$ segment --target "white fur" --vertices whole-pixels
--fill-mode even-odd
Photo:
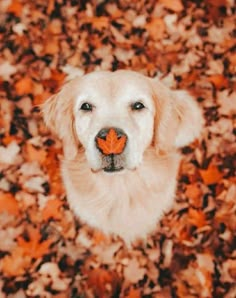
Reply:
[[[117,234],[127,242],[131,242],[138,238],[143,238],[154,229],[157,222],[173,202],[176,185],[176,179],[179,162],[179,157],[176,148],[187,144],[199,136],[202,123],[202,117],[199,109],[191,96],[183,91],[171,91],[156,79],[151,79],[131,71],[119,71],[115,72],[95,72],[73,80],[66,85],[60,92],[45,103],[43,109],[46,124],[62,139],[65,159],[62,164],[62,174],[71,208],[83,221],[107,234]],[[127,145],[124,151],[116,161],[124,170],[112,173],[107,173],[103,171],[106,162],[96,146],[95,137],[99,131],[106,127],[116,127],[122,129],[128,137]],[[138,111],[132,111],[129,105],[139,100],[145,105],[145,109]],[[94,107],[93,112],[85,112],[80,109],[83,102],[90,102]]]

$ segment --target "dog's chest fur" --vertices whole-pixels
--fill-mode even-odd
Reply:
[[[82,153],[74,160],[69,162],[63,162],[62,167],[62,172],[63,178],[67,192],[68,200],[75,213],[81,220],[86,222],[90,225],[100,229],[107,234],[112,233],[121,236],[126,242],[130,242],[137,238],[142,238],[154,229],[157,222],[163,213],[168,210],[173,200],[176,186],[176,178],[179,162],[179,154],[173,153],[164,157],[157,157],[154,149],[150,149],[144,154],[144,158],[142,163],[136,170],[110,174],[102,172],[96,173],[92,173]]]

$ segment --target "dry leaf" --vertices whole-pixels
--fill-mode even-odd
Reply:
[[[26,157],[28,161],[36,161],[42,164],[45,162],[47,156],[47,152],[43,149],[38,149],[30,143],[28,141],[25,146]]]
[[[123,152],[125,145],[127,140],[125,136],[118,138],[116,131],[114,129],[110,129],[108,134],[107,135],[105,140],[101,139],[102,138],[97,138],[97,144],[99,148],[102,152],[103,153],[107,155],[112,154],[119,154]]]
[[[113,271],[108,272],[107,270],[101,268],[97,268],[88,273],[88,285],[93,289],[96,296],[100,298],[106,297],[113,297],[114,292],[115,293],[118,286],[119,282],[117,274]],[[109,293],[110,291],[109,296],[106,295],[107,289],[109,287],[111,287]]]
[[[60,209],[64,202],[58,199],[50,199],[52,200],[48,200],[43,210],[42,211],[42,216],[43,220],[48,221],[46,220],[52,219],[57,220],[61,220],[63,215],[62,216],[62,211],[61,213]]]
[[[41,258],[44,254],[48,253],[50,245],[52,244],[52,240],[50,239],[42,241],[41,240],[42,237],[40,232],[38,228],[28,227],[27,231],[29,240],[25,240],[22,236],[17,237],[17,242],[19,246],[23,251],[23,254],[28,256],[32,258]]]
[[[140,280],[143,279],[145,272],[146,274],[146,270],[145,268],[141,268],[139,263],[138,263],[137,259],[131,259],[128,264],[124,269],[124,276],[126,279],[128,281],[132,283],[136,283]]]
[[[25,272],[26,268],[28,268],[29,267],[31,262],[31,258],[28,256],[24,254],[24,249],[17,247],[17,248],[13,250],[13,252],[9,255],[5,256],[1,261],[0,266],[1,271],[5,274],[3,275],[10,277],[23,275]]]
[[[19,214],[19,207],[18,203],[14,197],[11,193],[0,193],[0,213],[7,212],[8,214],[15,215],[15,216]]]
[[[181,0],[160,0],[160,3],[162,3],[164,7],[173,11],[177,13],[182,11],[184,8],[184,7]]]
[[[152,22],[147,23],[145,26],[145,27],[149,34],[151,38],[155,40],[159,40],[159,39],[163,38],[165,31],[165,23],[163,19],[159,18],[155,18],[150,21]]]
[[[227,78],[223,75],[219,74],[214,74],[216,75],[212,75],[207,78],[208,81],[212,83],[217,90],[221,90],[223,88],[227,88],[229,86],[229,82]]]
[[[140,289],[137,289],[131,288],[128,293],[129,294],[125,295],[125,298],[140,298],[142,297]]]
[[[15,83],[15,89],[18,96],[21,96],[27,94],[32,93],[33,89],[33,82],[31,78],[27,77],[24,77],[22,78]]]
[[[209,169],[203,170],[205,169],[200,169],[199,171],[204,183],[208,185],[217,183],[222,180],[223,175],[219,170],[217,166],[213,164],[210,164],[208,168]]]
[[[188,217],[187,219],[190,224],[196,226],[198,228],[200,228],[206,225],[207,223],[205,213],[201,210],[197,210],[193,208],[189,208],[188,213]]]
[[[13,0],[9,6],[8,7],[7,12],[10,13],[14,14],[15,16],[20,17],[22,12],[23,7],[23,3],[22,5],[21,1],[15,0]]]

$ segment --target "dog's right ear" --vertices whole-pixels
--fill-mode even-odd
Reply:
[[[74,125],[75,125],[73,109],[76,90],[74,87],[74,82],[70,82],[65,85],[62,88],[58,93],[50,97],[41,107],[42,112],[44,120],[46,125],[57,137],[63,141],[64,152],[66,153],[67,157],[72,159],[77,155],[78,149],[81,145],[76,135]]]
[[[74,99],[71,91],[68,87],[69,83],[62,87],[62,88],[58,93],[50,97],[41,107],[42,112],[45,123],[47,127],[61,139],[62,139],[72,131],[74,118],[73,113],[73,105]]]

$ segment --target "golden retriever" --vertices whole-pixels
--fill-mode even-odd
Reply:
[[[51,97],[43,106],[43,113],[46,124],[62,140],[64,153],[61,169],[69,203],[75,214],[83,221],[107,234],[118,235],[128,243],[140,238],[145,238],[155,227],[162,214],[170,208],[175,195],[177,173],[180,160],[180,155],[177,150],[180,146],[185,146],[199,136],[202,125],[202,115],[199,108],[192,97],[186,91],[172,91],[155,78],[153,79],[132,71],[120,70],[115,72],[103,71],[98,71],[73,79],[64,86],[59,93]]]

